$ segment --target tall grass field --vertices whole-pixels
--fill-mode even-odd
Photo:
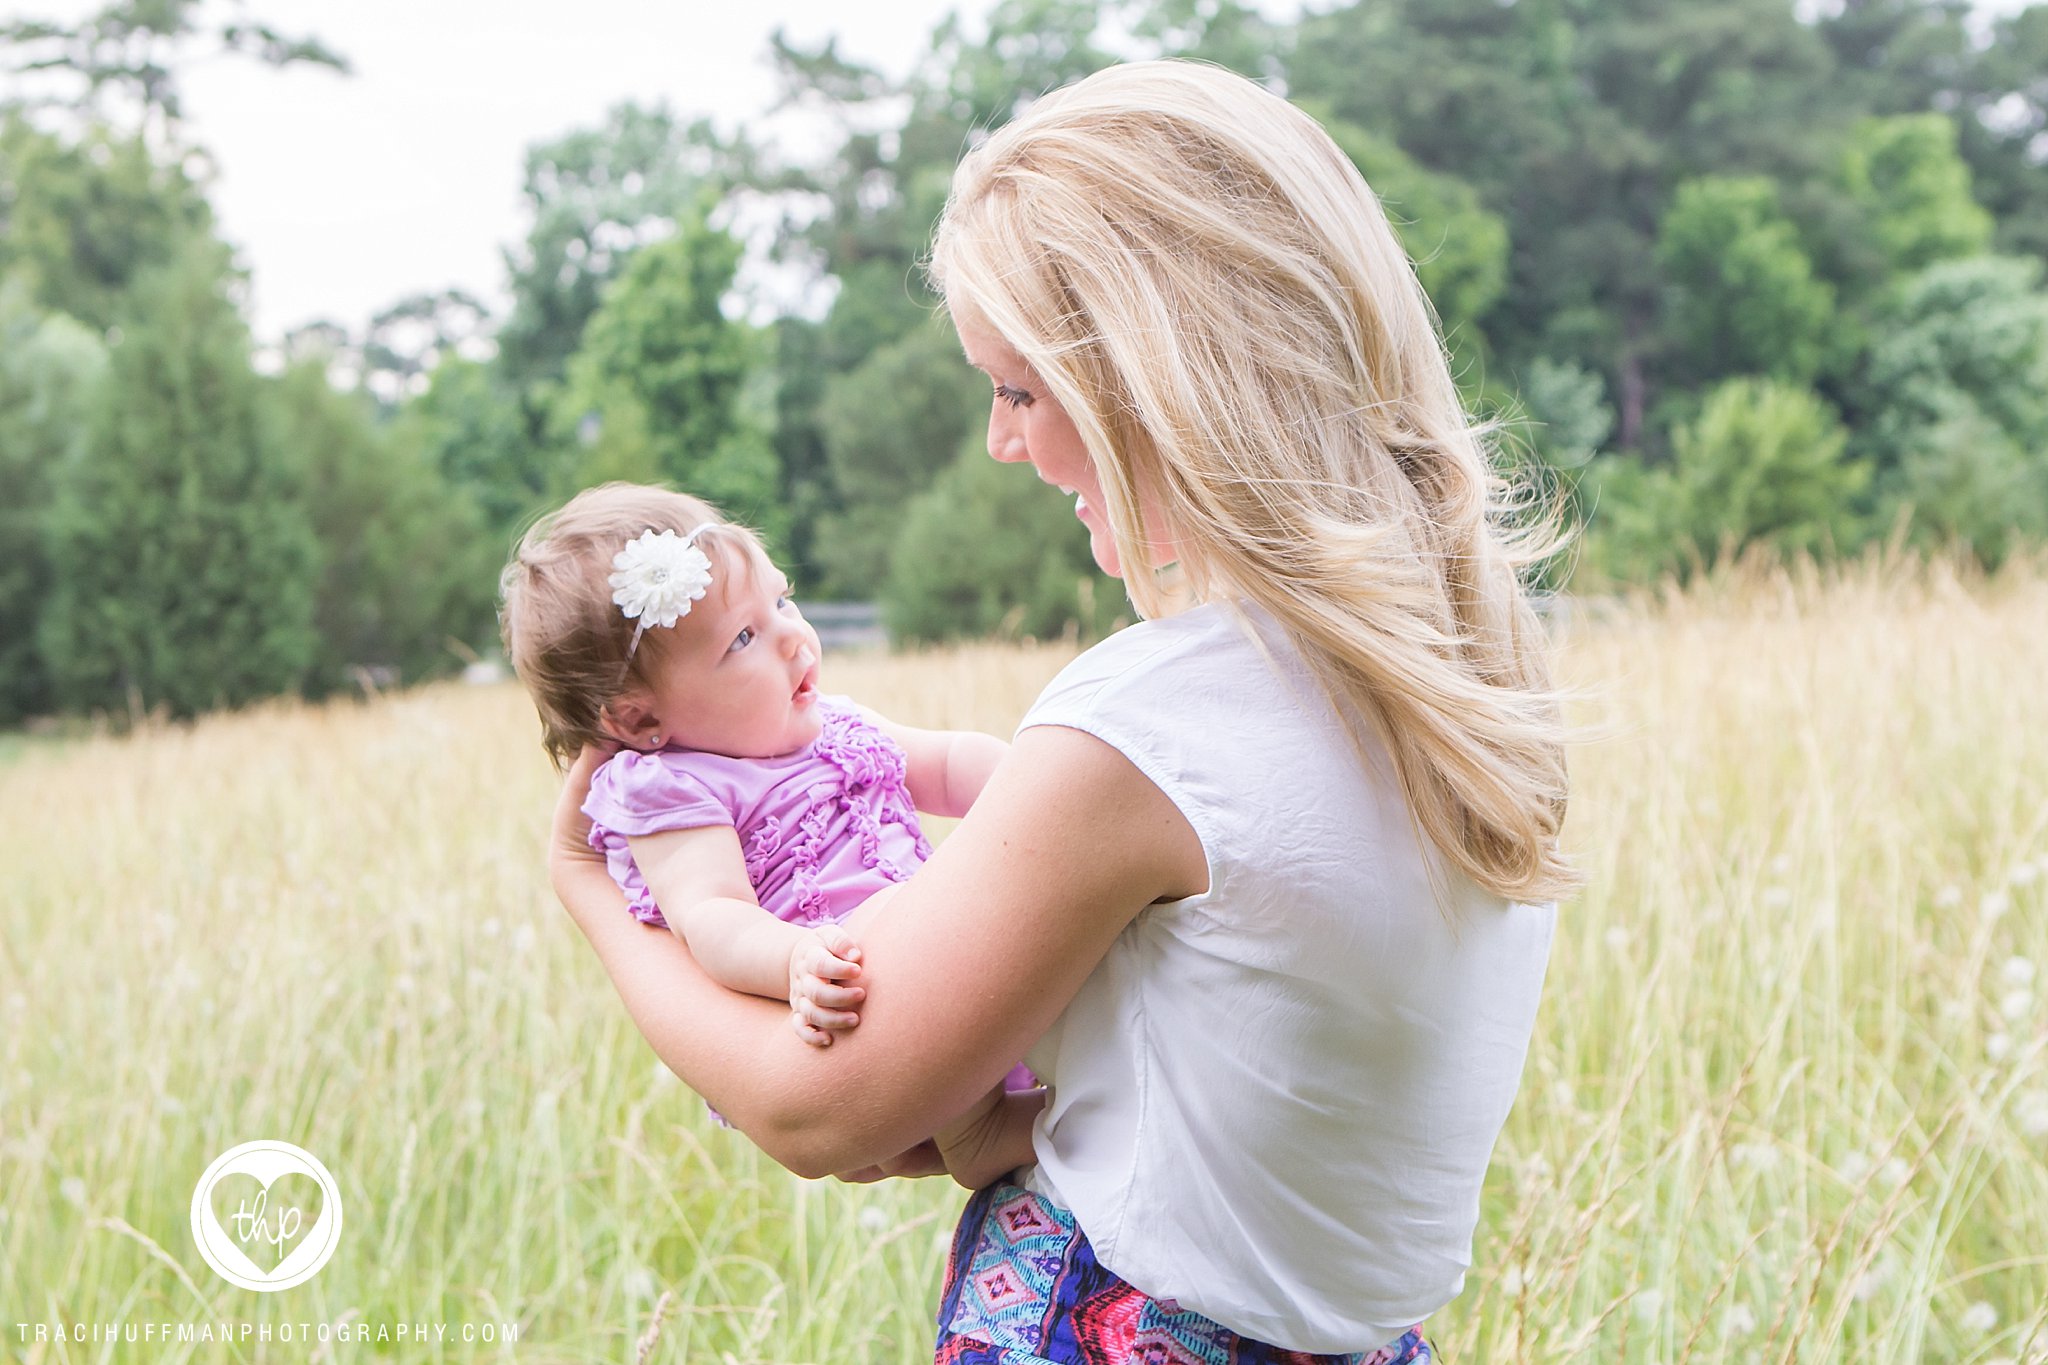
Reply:
[[[547,886],[540,848],[556,787],[522,693],[445,686],[361,703],[277,707],[126,735],[10,745],[0,769],[0,1361],[903,1362],[928,1360],[944,1242],[965,1194],[944,1180],[853,1186],[790,1177],[725,1129],[652,1058]],[[1466,1292],[1427,1328],[1448,1362],[2036,1362],[2048,1360],[2048,580],[2040,566],[1986,582],[1944,569],[1873,564],[1835,576],[1754,570],[1634,604],[1578,605],[1555,620],[1581,726],[1569,838],[1591,880],[1562,912],[1543,1010],[1518,1103],[1495,1156]],[[188,1224],[194,1185],[215,1155],[257,1137],[304,1146],[331,1169],[347,1215],[335,1258],[306,1284],[274,1294],[235,1288],[201,1261]],[[1071,650],[991,646],[909,657],[832,660],[825,681],[913,724],[1007,730]]]

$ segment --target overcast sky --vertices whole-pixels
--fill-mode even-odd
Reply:
[[[309,67],[278,72],[241,59],[215,61],[184,74],[188,131],[218,162],[211,196],[224,233],[253,272],[254,328],[267,341],[304,322],[327,317],[358,331],[371,315],[410,292],[461,286],[504,311],[502,247],[524,236],[519,200],[522,154],[529,144],[597,123],[621,100],[666,100],[684,117],[708,113],[728,128],[755,121],[774,96],[766,54],[769,34],[778,26],[805,44],[837,33],[843,53],[901,75],[911,69],[939,18],[952,9],[978,22],[990,0],[421,0],[252,0],[247,12],[287,32],[315,34],[351,61],[352,76]],[[100,0],[0,0],[0,19],[79,16],[98,8]],[[1277,18],[1298,14],[1301,0],[1262,0],[1258,7]],[[1994,0],[1989,9],[2021,8],[2025,0]]]

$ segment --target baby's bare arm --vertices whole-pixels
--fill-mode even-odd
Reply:
[[[995,736],[973,731],[934,731],[899,725],[870,711],[865,714],[904,749],[907,759],[907,786],[917,810],[942,817],[962,817],[971,807],[1011,746]]]
[[[854,938],[835,925],[817,929],[786,923],[761,909],[754,895],[734,828],[714,826],[629,838],[629,848],[665,918],[708,974],[722,986],[745,993],[789,1001],[801,1020],[798,1032],[817,1043],[823,1030],[852,1027],[859,1020],[853,1009],[865,995],[861,987],[849,984],[860,972]]]

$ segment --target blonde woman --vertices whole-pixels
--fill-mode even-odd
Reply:
[[[1520,1079],[1560,894],[1573,884],[1556,842],[1567,794],[1559,724],[1483,445],[1457,399],[1427,301],[1369,189],[1313,120],[1247,80],[1196,64],[1115,67],[1047,97],[964,159],[931,264],[970,361],[991,378],[990,453],[1072,493],[1101,567],[1122,577],[1145,621],[1084,654],[1041,695],[972,812],[861,932],[868,997],[861,1025],[828,1051],[803,1047],[773,1004],[715,988],[674,940],[634,925],[582,841],[580,762],[557,820],[556,886],[657,1053],[772,1156],[803,1176],[932,1173],[943,1160],[972,1186],[941,1295],[941,1361],[1428,1361],[1419,1325],[1461,1290],[1486,1166]],[[1049,1089],[1000,1098],[997,1083],[1021,1051]]]

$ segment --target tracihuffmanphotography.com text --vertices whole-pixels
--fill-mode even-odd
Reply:
[[[12,1334],[19,1345],[45,1344],[90,1345],[118,1343],[176,1345],[199,1344],[360,1344],[378,1346],[460,1343],[519,1343],[521,1326],[516,1322],[373,1322],[355,1319],[336,1322],[252,1322],[213,1318],[201,1322],[121,1321],[102,1323],[60,1322],[13,1322]]]

